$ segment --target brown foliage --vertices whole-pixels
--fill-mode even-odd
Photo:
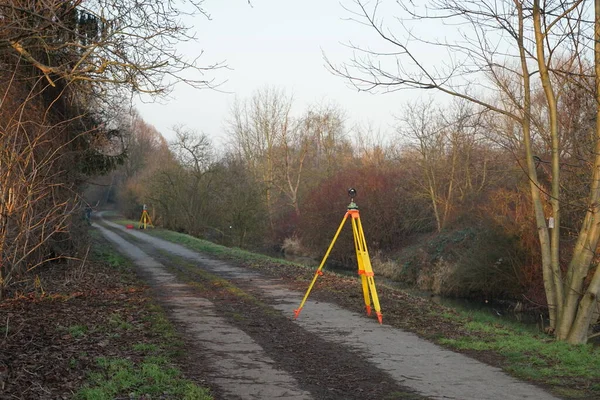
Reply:
[[[57,239],[59,234],[68,232],[72,214],[76,207],[73,192],[77,183],[73,173],[73,156],[68,153],[77,138],[71,137],[68,122],[58,123],[48,116],[42,96],[31,97],[32,93],[12,81],[10,76],[3,74],[2,79],[4,89],[0,95],[5,99],[0,108],[0,289],[11,283],[15,275],[35,267],[46,260],[62,256],[62,251],[57,242],[51,243],[49,239]]]
[[[15,277],[53,259],[74,257],[82,246],[77,242],[86,237],[77,230],[76,224],[82,222],[81,218],[83,206],[79,197],[85,175],[109,171],[120,158],[105,156],[96,150],[105,146],[116,132],[105,130],[98,125],[94,116],[81,107],[78,96],[65,86],[58,84],[51,88],[43,77],[34,75],[27,66],[13,65],[13,70],[0,72],[0,198],[0,298],[3,289],[14,281]]]
[[[150,0],[139,2],[92,2],[68,1],[26,2],[15,0],[0,3],[0,169],[0,290],[13,281],[15,276],[52,259],[75,256],[77,247],[72,238],[82,236],[75,232],[74,225],[80,218],[81,205],[79,196],[84,177],[109,171],[123,158],[106,156],[97,150],[115,147],[112,141],[119,133],[113,119],[124,90],[143,92],[160,92],[166,89],[163,79],[166,73],[176,78],[183,69],[202,69],[180,57],[172,46],[179,40],[188,40],[187,28],[180,23],[180,10],[172,4]],[[192,79],[186,79],[189,84],[206,87],[210,82]],[[197,3],[192,3],[196,10],[202,12]]]
[[[519,185],[516,189],[498,188],[489,193],[489,200],[484,204],[480,205],[481,212],[485,219],[483,223],[491,224],[495,229],[499,229],[508,237],[516,237],[525,257],[522,264],[516,267],[520,269],[521,279],[521,285],[527,298],[537,304],[546,304],[542,275],[541,256],[535,222],[533,218],[532,204],[528,188]]]
[[[322,182],[308,197],[304,207],[305,212],[300,223],[301,236],[305,245],[311,248],[314,252],[323,253],[343,218],[350,200],[346,191],[351,187],[357,189],[358,194],[355,200],[360,210],[361,220],[369,249],[373,251],[380,249],[390,250],[400,248],[409,235],[431,229],[434,222],[429,211],[429,206],[425,201],[413,197],[403,185],[402,173],[398,170],[372,168],[348,169]],[[346,262],[354,257],[351,229],[348,222],[335,246],[331,258]]]

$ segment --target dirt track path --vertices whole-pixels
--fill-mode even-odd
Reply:
[[[174,275],[166,271],[165,267],[134,245],[122,239],[119,235],[101,226],[96,225],[103,235],[118,246],[119,250],[132,260],[143,272],[155,290],[169,294],[161,300],[169,306],[173,319],[188,327],[190,333],[205,346],[209,356],[214,359],[214,369],[217,373],[210,376],[228,397],[243,397],[251,399],[311,399],[310,393],[300,390],[297,383],[291,376],[273,367],[274,361],[265,356],[261,348],[244,332],[230,325],[216,313],[213,303],[206,299],[197,296],[188,285],[179,283]]]
[[[197,341],[213,362],[208,376],[220,389],[225,398],[260,399],[387,398],[478,399],[530,399],[543,400],[556,398],[539,388],[512,378],[500,370],[464,356],[441,348],[414,335],[385,325],[380,325],[374,320],[327,303],[308,300],[299,319],[289,320],[302,297],[302,293],[291,291],[272,279],[265,278],[257,273],[214,260],[183,247],[103,220],[99,230],[143,270],[154,288],[169,295],[163,297],[171,309],[173,318],[182,324],[186,332]],[[162,259],[165,264],[170,263],[164,252],[191,261],[199,268],[261,293],[272,308],[282,313],[287,319],[270,328],[279,335],[290,336],[277,352],[265,350],[271,344],[260,340],[261,334],[249,334],[218,316],[213,303],[194,292],[189,285],[180,283],[156,258]],[[328,369],[327,358],[335,358],[347,363],[349,369],[358,363],[358,371],[350,371],[346,378],[338,370],[333,373],[339,380],[348,379],[348,391],[343,393],[345,383],[313,382],[321,377],[311,369]],[[386,397],[373,397],[373,388],[366,380],[357,383],[361,368],[370,374],[369,382],[376,376],[388,389]],[[305,353],[324,341],[325,345],[319,346],[319,364],[312,366],[307,363]],[[299,339],[300,351],[290,349]],[[331,346],[331,354],[321,354]],[[246,330],[252,330],[255,325],[247,325]],[[416,394],[412,394],[402,388],[408,388]],[[270,335],[269,341],[279,340]],[[152,253],[152,257],[139,248]]]

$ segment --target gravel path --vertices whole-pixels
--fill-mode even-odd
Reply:
[[[175,320],[187,327],[186,331],[194,336],[195,340],[199,341],[214,361],[213,368],[215,372],[210,378],[219,386],[227,398],[260,399],[282,399],[299,400],[312,399],[310,394],[300,389],[294,379],[283,371],[274,368],[274,361],[265,355],[261,348],[244,332],[229,324],[215,313],[214,305],[208,300],[198,297],[187,284],[179,283],[174,275],[166,271],[163,265],[158,262],[134,245],[124,240],[117,234],[99,225],[95,225],[105,237],[117,245],[119,250],[134,262],[149,279],[153,289],[169,294],[162,299],[167,305]]]
[[[313,301],[309,298],[300,316],[295,322],[299,327],[323,340],[361,354],[370,364],[395,380],[399,385],[407,387],[427,398],[472,400],[495,399],[509,400],[525,399],[548,400],[557,398],[537,387],[508,376],[500,370],[426,341],[413,334],[385,325],[385,308],[383,326],[375,320],[328,303]],[[152,283],[169,292],[174,311],[174,318],[188,325],[188,330],[214,355],[216,375],[211,378],[233,398],[256,399],[305,399],[312,398],[310,393],[300,388],[292,376],[274,366],[275,362],[264,354],[259,346],[244,332],[228,324],[217,316],[210,301],[190,295],[187,285],[177,282],[174,276],[166,272],[160,264],[134,245],[108,229],[98,226],[102,233],[151,276]],[[291,291],[272,279],[265,278],[257,273],[210,258],[179,245],[133,230],[128,230],[103,219],[102,224],[161,250],[194,262],[198,267],[229,280],[249,282],[267,298],[272,300],[271,306],[291,318],[304,293]]]

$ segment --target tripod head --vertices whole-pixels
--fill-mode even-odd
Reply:
[[[351,201],[349,205],[348,204],[348,209],[358,209],[358,207],[354,201],[354,198],[357,194],[357,192],[355,188],[349,188],[348,191],[348,195],[351,199]]]

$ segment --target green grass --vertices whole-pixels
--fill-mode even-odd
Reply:
[[[91,259],[98,262],[102,262],[111,266],[120,272],[131,272],[132,265],[130,261],[122,255],[114,250],[111,244],[105,240],[101,233],[96,230],[90,230],[89,232],[93,242],[91,254]]]
[[[550,337],[523,326],[507,322],[482,313],[462,313],[465,320],[464,328],[474,334],[454,339],[440,339],[439,343],[458,349],[465,350],[494,351],[506,357],[507,365],[506,370],[521,378],[550,384],[574,378],[595,381],[600,380],[600,349],[590,344],[586,345],[573,345],[560,341],[555,341]]]
[[[79,338],[84,337],[88,330],[87,326],[83,325],[73,325],[68,328],[68,331],[70,335],[74,338]]]
[[[179,244],[191,250],[204,253],[218,259],[230,260],[244,264],[249,267],[285,265],[297,268],[301,271],[303,270],[312,272],[317,268],[316,264],[311,266],[265,255],[234,247],[229,247],[221,245],[185,234],[158,228],[144,229],[144,233],[175,243]],[[123,226],[133,223],[137,228],[136,222],[128,219],[114,219],[110,221]],[[336,276],[342,277],[346,277],[349,275],[329,270],[326,273]],[[298,277],[299,281],[305,278]]]
[[[143,343],[139,343],[134,345],[133,348],[135,351],[147,354],[156,353],[159,349],[158,345],[154,344]]]
[[[124,337],[131,331],[139,329],[149,330],[156,343],[140,343],[124,345],[123,352],[128,356],[95,357],[95,367],[88,373],[85,384],[76,393],[74,398],[81,400],[111,400],[117,398],[149,398],[199,400],[213,400],[208,389],[198,386],[184,377],[181,371],[174,366],[173,359],[183,353],[183,345],[174,328],[167,319],[163,309],[155,303],[147,303],[145,315],[142,320],[143,324],[134,324],[127,321],[118,312],[108,315],[107,322],[100,331],[108,338]],[[130,261],[114,251],[104,239],[95,234],[92,259],[105,262],[116,268],[120,274],[133,274]],[[86,334],[88,328],[79,324],[66,328],[73,337]],[[72,368],[77,368],[79,364],[78,358],[71,358],[68,365]]]
[[[185,234],[158,228],[144,230],[144,232],[153,236],[161,238],[168,241],[180,244],[190,249],[215,256],[230,259],[247,263],[266,263],[271,264],[275,263],[306,268],[303,264],[296,263],[289,261],[251,252],[243,249],[232,247],[228,247],[214,243]],[[124,226],[130,224],[136,226],[137,222],[132,220],[124,219],[113,219],[111,222]]]
[[[182,378],[180,371],[170,366],[165,357],[147,357],[141,362],[137,364],[128,359],[100,357],[96,359],[98,370],[89,376],[89,386],[79,391],[74,398],[85,400],[94,400],[113,399],[124,393],[130,397],[138,398],[142,396],[149,398],[154,397],[193,400],[208,400],[213,399],[207,390],[199,387]]]
[[[160,229],[156,229],[149,233],[157,237],[180,244],[193,250],[199,251],[207,254],[224,257],[247,263],[267,263],[271,264],[275,262],[281,264],[293,266],[301,266],[301,264],[294,263],[286,260],[278,259],[264,255],[255,253],[238,248],[232,248],[220,245],[184,234]]]
[[[446,320],[460,322],[465,322],[465,318],[463,316],[459,315],[449,312],[431,312],[430,314],[434,316],[440,317]]]
[[[108,324],[114,329],[123,330],[127,331],[133,329],[133,325],[130,323],[122,319],[121,315],[114,313],[109,316],[108,320]]]

